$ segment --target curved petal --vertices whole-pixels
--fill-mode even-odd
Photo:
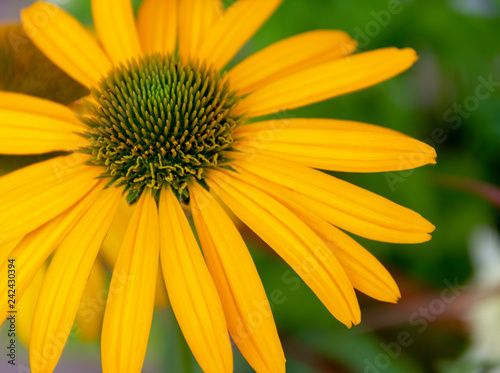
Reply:
[[[0,206],[2,206],[2,214],[0,214],[0,226],[7,239],[12,239],[27,234],[60,214],[76,203],[90,191],[98,182],[97,178],[101,172],[100,168],[82,164],[88,159],[79,154],[59,157],[42,162],[20,169],[0,178]]]
[[[154,52],[161,53],[170,53],[174,52],[177,44],[178,24],[178,0],[144,0],[140,6],[137,19],[137,28],[140,40],[144,53],[150,53]]]
[[[217,193],[228,207],[251,229],[280,255],[308,285],[332,314],[341,322],[349,327],[360,322],[361,317],[358,302],[352,284],[335,256],[318,236],[303,222],[284,206],[267,194],[239,180],[236,173],[228,171],[222,174],[213,170],[209,179],[209,185],[213,191]]]
[[[208,266],[222,301],[229,330],[233,340],[249,363],[257,372],[278,373],[285,373],[285,360],[270,306],[256,268],[245,244],[234,224],[222,208],[210,194],[197,184],[192,184],[190,188],[193,216],[196,228]]]
[[[208,61],[220,69],[224,67],[274,12],[283,0],[239,0],[226,10],[221,20],[214,25],[204,40],[198,53],[198,57],[202,60]]]
[[[254,150],[273,157],[291,161],[307,166],[326,170],[352,172],[374,172],[397,171],[411,169],[428,164],[435,164],[436,153],[434,149],[428,145],[398,132],[378,126],[348,121],[320,119],[287,119],[276,121],[268,121],[242,126],[235,130],[234,137],[241,140],[236,143],[235,148],[244,151]]]
[[[245,95],[281,79],[310,68],[331,61],[355,51],[356,47],[356,42],[350,38],[348,34],[342,31],[324,30],[317,30],[303,33],[280,41],[254,54],[246,59],[229,71],[228,76],[232,86],[241,95]]]
[[[92,0],[92,11],[94,23],[98,36],[110,58],[116,66],[121,62],[123,63],[133,58],[140,56],[142,52],[136,27],[131,0]]]
[[[149,192],[145,191],[140,199],[128,225],[113,272],[104,318],[101,342],[102,366],[104,373],[136,373],[141,371],[145,355],[152,321],[157,280],[159,257],[159,237],[158,214],[156,202]]]
[[[223,8],[222,4],[220,0],[182,0],[179,4],[179,50],[180,54],[185,61],[189,58],[197,58],[199,48],[204,38],[210,31],[214,24],[221,19]]]
[[[179,325],[188,344],[203,371],[207,373],[215,373],[232,372],[233,366],[231,344],[222,306],[215,286],[195,237],[180,205],[172,191],[169,189],[162,192],[159,205],[161,248],[160,254],[164,277],[171,305]]]
[[[254,92],[241,101],[240,105],[235,109],[235,115],[241,115],[245,114],[249,117],[256,117],[300,107],[366,88],[378,84],[395,76],[411,67],[417,59],[416,51],[409,49],[385,48],[340,59],[308,69],[282,79]]]
[[[25,236],[18,244],[8,257],[16,259],[16,266],[23,269],[17,273],[16,284],[16,292],[17,300],[22,299],[24,293],[36,274],[50,255],[89,207],[106,184],[103,180],[101,183],[96,185],[87,195],[64,213],[32,232]],[[4,320],[7,315],[7,301],[0,303],[0,320]],[[1,294],[7,294],[7,282],[0,283]],[[6,261],[0,263],[0,269],[6,273],[7,268]]]
[[[61,9],[51,4],[44,2],[38,2],[23,10],[21,16],[23,27],[30,38],[41,51],[70,76],[87,87],[94,85],[110,70],[111,66],[110,62],[105,54],[95,40],[76,19]]]
[[[72,328],[89,277],[102,242],[116,212],[121,191],[112,187],[102,191],[96,200],[63,241],[53,258],[46,275],[38,300],[33,319],[33,324],[30,342],[30,366],[33,373],[51,373],[57,364]]]
[[[400,299],[401,295],[396,283],[390,274],[384,267],[375,257],[348,235],[327,222],[305,207],[290,199],[284,198],[284,188],[270,182],[254,175],[250,176],[239,174],[237,178],[269,194],[288,208],[309,226],[323,241],[334,254],[342,266],[350,280],[354,288],[375,299],[387,302],[395,303]]]
[[[235,170],[254,174],[284,187],[286,197],[293,200],[306,207],[334,225],[360,236],[379,241],[397,243],[418,243],[428,241],[430,237],[429,233],[434,230],[434,226],[417,213],[394,203],[380,196],[322,172],[290,162],[260,155],[254,156],[249,161],[249,155],[241,153],[232,153],[229,157],[239,160],[230,164]]]
[[[82,130],[82,125],[75,123],[77,117],[64,106],[45,100],[22,94],[4,92],[0,92],[0,153],[20,155],[25,154],[38,154],[56,151],[72,151],[87,144],[87,140],[76,134]]]

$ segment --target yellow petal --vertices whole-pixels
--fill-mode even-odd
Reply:
[[[359,54],[340,59],[308,69],[282,79],[254,92],[244,99],[236,109],[235,114],[240,115],[245,114],[250,117],[256,117],[296,108],[325,100],[372,86],[389,79],[410,68],[417,59],[415,51],[411,49],[386,48]]]
[[[179,4],[179,49],[181,57],[186,61],[190,58],[198,58],[199,47],[205,37],[210,31],[215,23],[221,19],[223,8],[221,0],[181,0]]]
[[[204,40],[200,48],[198,56],[200,59],[209,61],[217,68],[221,69],[230,61],[243,46],[274,12],[283,0],[239,0],[226,10],[221,20],[214,25]]]
[[[59,216],[24,237],[10,254],[8,257],[16,260],[16,267],[23,270],[17,272],[16,285],[16,295],[18,300],[20,300],[33,278],[50,255],[93,202],[102,189],[106,186],[106,181],[101,181],[83,198],[65,212]],[[7,301],[0,303],[0,320],[4,320],[7,314]],[[2,291],[0,298],[5,296],[2,294],[7,294],[7,283],[0,282],[0,288]],[[2,271],[7,272],[6,262],[1,262],[0,267]]]
[[[275,185],[268,181],[257,176],[253,176],[238,175],[238,178],[247,183],[266,192],[287,207],[301,219],[317,234],[334,254],[344,269],[354,288],[377,300],[395,303],[399,300],[401,296],[397,284],[389,273],[377,259],[348,235],[333,226],[312,212],[307,208],[289,199],[283,197],[285,188]]]
[[[85,126],[77,117],[74,112],[66,106],[60,104],[52,101],[28,95],[17,93],[0,91],[0,108],[4,110],[16,111],[39,116],[49,117],[57,121],[68,123],[81,127],[79,129]]]
[[[428,145],[398,132],[378,126],[348,121],[320,119],[288,119],[262,122],[239,127],[235,132],[234,137],[240,139],[236,144],[235,148],[243,151],[256,151],[274,157],[295,162],[307,166],[326,170],[352,172],[375,172],[396,171],[416,168],[430,163],[435,164],[436,153],[434,149]]]
[[[29,346],[33,316],[35,311],[37,300],[43,283],[46,270],[46,265],[42,266],[29,285],[22,299],[17,304],[17,313],[16,317],[18,321],[17,328],[19,338],[25,346]]]
[[[297,35],[278,42],[258,52],[246,59],[228,72],[228,77],[234,89],[236,89],[239,95],[245,95],[274,82],[312,67],[317,66],[353,52],[356,48],[356,42],[349,37],[344,31],[316,30]]]
[[[76,19],[61,9],[51,4],[44,2],[37,2],[31,6],[23,10],[21,16],[24,29],[30,38],[41,51],[70,76],[87,87],[94,85],[110,70],[111,66],[110,62],[96,41]]]
[[[179,325],[188,344],[203,371],[207,373],[211,372],[215,373],[232,372],[233,366],[231,344],[222,306],[215,286],[195,237],[180,205],[172,191],[168,189],[162,191],[159,210],[160,224],[161,260],[165,282],[171,305]]]
[[[213,171],[209,180],[209,185],[242,221],[279,254],[306,283],[333,315],[348,327],[360,322],[360,310],[352,284],[334,254],[316,234],[302,221],[283,205],[267,194],[239,180],[234,172],[222,173]]]
[[[238,159],[238,163],[232,162],[232,167],[239,171],[244,170],[285,187],[285,197],[293,200],[306,207],[332,224],[360,236],[379,241],[397,243],[417,243],[430,240],[429,233],[434,230],[434,226],[417,213],[394,203],[382,197],[344,181],[319,171],[290,162],[260,155],[254,156],[248,161],[249,154],[233,153],[229,156]]]
[[[220,296],[224,310],[229,330],[233,340],[250,365],[258,372],[276,373],[285,372],[285,359],[268,300],[253,261],[241,236],[228,216],[214,198],[198,184],[192,184],[190,188],[193,217],[208,267],[211,273]]]
[[[28,233],[62,213],[88,193],[98,182],[96,178],[103,172],[98,167],[83,165],[87,158],[79,154],[59,157],[32,165],[13,172],[0,179],[0,206],[2,206],[2,214],[0,214],[0,226],[7,236],[7,239],[13,239]]]
[[[162,53],[170,53],[174,52],[177,44],[178,22],[178,0],[144,0],[141,4],[139,9],[137,21],[137,28],[142,47],[144,53],[151,53],[155,52]]]
[[[105,312],[101,343],[103,373],[137,373],[141,371],[146,351],[152,320],[159,259],[159,240],[158,213],[156,203],[149,191],[145,191],[140,199],[129,223],[114,269],[110,287],[110,292]]]
[[[91,0],[94,25],[101,41],[109,57],[115,65],[133,58],[140,56],[142,52],[136,27],[131,0]]]
[[[77,134],[82,130],[82,126],[75,123],[76,117],[71,111],[64,106],[45,100],[22,94],[4,92],[0,92],[0,153],[20,155],[25,154],[38,154],[56,151],[73,151],[89,142]]]
[[[100,260],[96,260],[89,277],[81,300],[75,320],[77,337],[86,342],[95,342],[99,340],[101,333],[107,294],[108,294],[108,280],[106,270]]]
[[[121,190],[111,187],[101,192],[97,199],[69,233],[55,254],[48,269],[38,300],[33,320],[33,325],[30,342],[30,365],[32,373],[51,373],[55,368],[72,328],[88,279],[93,267],[102,242],[110,225],[117,208]]]

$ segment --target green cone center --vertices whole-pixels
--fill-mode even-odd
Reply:
[[[147,187],[155,193],[168,185],[180,195],[187,196],[187,183],[193,179],[203,180],[203,170],[224,165],[223,151],[230,149],[233,143],[232,133],[241,119],[231,114],[237,98],[219,73],[207,65],[194,62],[183,63],[175,56],[152,55],[128,62],[110,72],[92,92],[95,102],[89,103],[90,114],[81,118],[90,128],[86,134],[91,144],[82,151],[92,156],[92,163],[105,168],[103,176],[111,178],[113,184],[126,188],[129,202],[135,202]]]

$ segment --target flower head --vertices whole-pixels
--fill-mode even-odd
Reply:
[[[349,327],[360,322],[360,312],[354,288],[382,301],[396,302],[401,294],[386,268],[344,231],[376,240],[400,243],[416,243],[428,240],[434,227],[418,214],[319,170],[370,172],[402,170],[436,162],[432,147],[391,130],[363,123],[322,119],[277,119],[250,123],[251,119],[300,107],[377,84],[409,68],[417,60],[414,50],[390,48],[353,55],[356,42],[340,31],[311,31],[279,42],[251,56],[226,73],[225,66],[280,4],[281,0],[240,0],[224,11],[219,0],[144,0],[135,21],[131,3],[125,0],[92,0],[94,23],[102,47],[74,18],[51,4],[39,2],[22,12],[23,27],[34,42],[56,65],[92,91],[84,103],[69,107],[25,95],[0,92],[0,154],[68,153],[14,172],[0,179],[0,221],[3,258],[16,258],[19,268],[18,293],[21,297],[41,267],[54,252],[34,312],[30,346],[31,370],[36,373],[53,372],[76,317],[89,275],[103,243],[123,218],[117,211],[125,198],[128,203],[127,227],[117,251],[109,255],[114,266],[102,329],[102,363],[104,372],[141,372],[152,318],[160,262],[170,302],[190,349],[205,372],[232,372],[231,338],[257,372],[285,372],[285,360],[268,300],[254,264],[242,238],[223,204],[273,248],[303,279],[336,318]],[[190,209],[201,249],[182,206]]]

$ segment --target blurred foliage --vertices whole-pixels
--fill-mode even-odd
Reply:
[[[391,271],[400,285],[403,298],[397,306],[381,304],[359,295],[365,322],[349,331],[337,322],[298,277],[279,259],[258,242],[251,242],[252,252],[270,299],[278,290],[280,302],[271,304],[283,342],[290,373],[327,372],[412,373],[444,371],[463,373],[489,370],[462,362],[448,363],[459,358],[469,342],[462,320],[467,310],[467,299],[447,306],[446,311],[427,321],[429,326],[422,332],[411,320],[412,314],[439,298],[446,281],[458,284],[467,283],[472,270],[466,243],[472,230],[478,224],[499,226],[499,211],[487,201],[443,185],[438,181],[450,175],[479,180],[500,186],[500,109],[500,44],[496,37],[500,28],[500,0],[360,0],[353,2],[342,0],[285,0],[283,5],[246,46],[231,65],[278,40],[313,29],[342,29],[357,39],[362,51],[391,46],[415,48],[421,59],[411,70],[396,78],[372,88],[285,113],[289,117],[339,118],[377,124],[403,132],[433,145],[438,152],[438,164],[413,171],[376,174],[335,174],[419,212],[437,226],[431,242],[417,245],[392,245],[360,239],[361,243],[379,258]],[[155,318],[147,362],[163,362],[172,372],[199,372],[171,315],[158,314]],[[91,24],[90,0],[65,0],[65,8],[87,24]],[[238,354],[234,372],[243,373],[252,371]],[[401,333],[409,333],[412,342],[404,346],[397,341]],[[67,84],[49,89],[69,99],[72,95],[62,90]],[[50,82],[65,82],[62,76]],[[485,81],[493,82],[484,88]]]

